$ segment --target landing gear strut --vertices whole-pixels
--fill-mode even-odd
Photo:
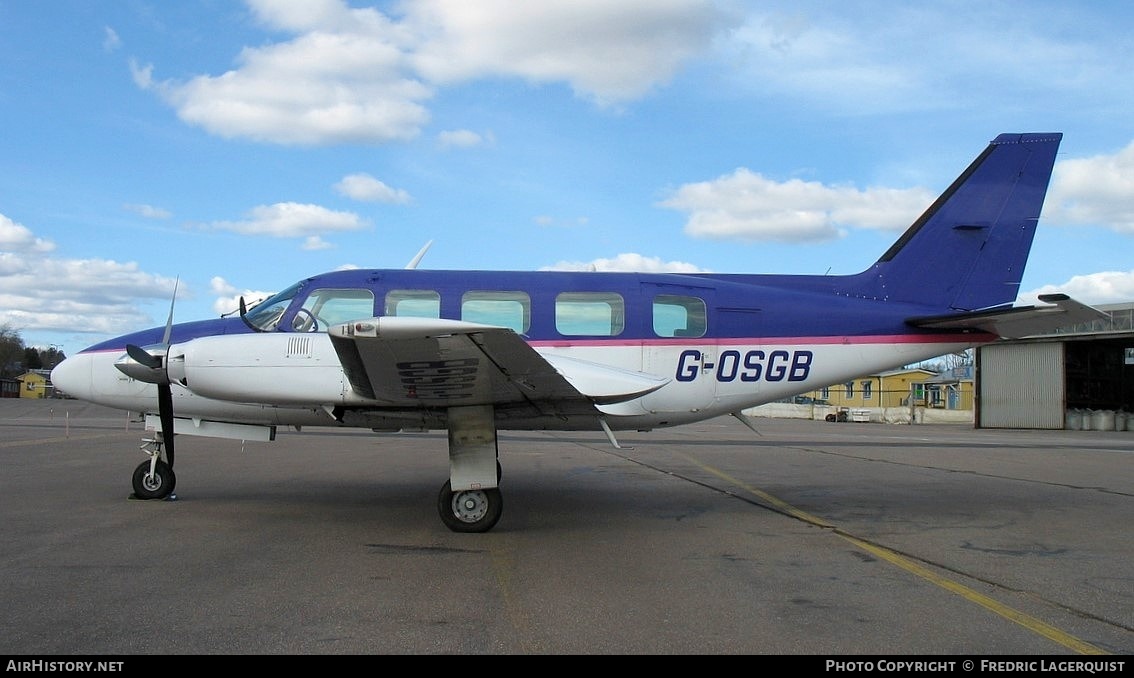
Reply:
[[[443,486],[438,496],[438,511],[442,521],[451,531],[464,533],[487,532],[495,526],[502,513],[502,495],[498,485],[502,474],[499,462],[493,406],[461,406],[448,408],[447,412],[449,436],[450,478]]]
[[[161,459],[163,440],[160,431],[154,438],[145,440],[141,448],[150,458],[142,463],[134,470],[132,481],[135,498],[144,500],[169,498],[172,494],[176,483],[176,478],[171,465]]]

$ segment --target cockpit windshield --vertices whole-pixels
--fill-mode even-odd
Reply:
[[[257,304],[242,317],[255,330],[265,332],[276,331],[283,315],[292,300],[297,295],[302,283],[298,283]]]
[[[374,292],[364,288],[320,288],[305,290],[304,280],[256,305],[245,313],[243,318],[252,329],[262,332],[284,331],[289,332],[326,332],[330,326],[355,319],[368,318],[375,316]],[[297,306],[292,314],[287,311],[293,306]]]

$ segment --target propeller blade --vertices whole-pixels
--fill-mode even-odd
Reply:
[[[161,366],[161,359],[151,354],[139,346],[128,344],[126,347],[127,354],[133,359],[140,364],[151,369],[155,369]]]
[[[175,279],[175,284],[169,312],[161,344],[168,344],[170,339],[173,320],[174,308],[176,297],[177,288],[179,283],[179,277]]]
[[[158,385],[158,394],[159,414],[165,453],[168,465],[172,468],[174,463],[174,421],[171,386],[167,383]]]

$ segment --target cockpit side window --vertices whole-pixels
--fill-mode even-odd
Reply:
[[[374,293],[368,289],[317,289],[311,292],[292,318],[290,325],[291,330],[297,332],[326,332],[330,326],[357,320],[375,317]]]

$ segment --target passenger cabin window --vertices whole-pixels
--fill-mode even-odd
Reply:
[[[374,317],[374,293],[367,289],[356,289],[317,289],[312,291],[293,318],[291,324],[292,330],[298,332],[326,332],[329,326]]]
[[[466,321],[511,328],[518,333],[526,333],[530,327],[531,317],[531,302],[528,294],[517,291],[469,291],[462,296],[461,307],[461,319]]]
[[[660,337],[703,337],[707,329],[707,315],[705,302],[701,298],[675,295],[659,295],[654,298],[652,312],[654,333]]]
[[[426,290],[390,290],[385,297],[384,315],[391,316],[430,318],[440,318],[440,296],[438,292]]]
[[[625,328],[625,305],[622,296],[614,293],[561,293],[555,299],[555,320],[557,332],[564,335],[615,336],[621,334]]]

